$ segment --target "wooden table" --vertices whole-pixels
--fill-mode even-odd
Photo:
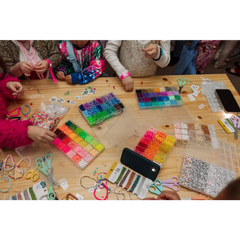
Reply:
[[[84,86],[80,85],[69,85],[63,81],[56,84],[51,80],[22,81],[26,94],[23,99],[17,99],[16,105],[21,106],[25,104],[31,105],[32,113],[37,109],[41,101],[48,101],[53,95],[58,98],[62,97],[66,100],[62,105],[71,107],[68,113],[61,121],[60,124],[72,119],[75,123],[94,136],[94,134],[92,130],[79,112],[78,107],[80,104],[101,96],[107,93],[112,92],[121,100],[126,107],[131,106],[138,112],[140,111],[136,100],[135,92],[126,92],[123,88],[118,78],[99,78],[93,82]],[[63,199],[68,192],[74,194],[78,193],[86,199],[95,199],[92,193],[80,186],[79,180],[82,176],[87,175],[93,177],[93,172],[98,168],[97,172],[106,172],[111,166],[114,161],[120,162],[120,153],[113,148],[106,150],[102,153],[84,170],[80,170],[66,157],[58,150],[54,147],[50,146],[43,151],[41,158],[49,149],[53,156],[53,160],[54,174],[58,181],[64,178],[68,181],[69,188],[65,191],[61,188],[55,188],[59,199]],[[216,126],[218,138],[223,138],[231,142],[236,144],[238,140],[234,140],[233,134],[227,134],[218,123],[217,120],[225,117],[225,113],[212,113],[206,99],[200,92],[195,101],[191,102],[187,96],[191,92],[190,88],[192,84],[200,85],[202,81],[200,77],[208,78],[212,81],[220,81],[224,82],[227,88],[231,90],[236,99],[240,104],[240,97],[228,78],[225,74],[215,74],[213,75],[197,75],[183,76],[191,81],[183,89],[181,94],[185,106],[193,116],[198,124],[212,124]],[[178,86],[176,79],[182,76],[155,76],[147,78],[135,78],[135,88],[142,88],[170,86]],[[174,176],[178,176],[177,157],[171,154],[164,164],[163,168],[160,172],[158,178],[164,180]],[[22,179],[12,181],[13,185],[12,189],[7,193],[0,193],[0,199],[5,199],[35,184],[31,180]],[[96,94],[85,96],[80,100],[76,99],[75,96],[80,96],[83,90],[89,86],[96,89]],[[193,197],[199,194],[181,187],[179,194],[181,198]],[[16,162],[21,158],[12,150],[4,150],[2,160],[9,154],[13,154]],[[159,126],[159,130],[165,131],[173,130],[173,124],[166,126]],[[8,109],[10,110],[16,107],[14,102],[12,102]],[[69,105],[68,100],[76,101],[76,105]],[[111,194],[108,199],[116,199],[116,195]],[[202,103],[206,105],[201,111],[199,105]],[[126,199],[130,199],[130,195],[125,191]],[[131,199],[138,199],[135,195],[131,195]],[[70,95],[63,95],[68,91],[70,91]],[[40,180],[46,180],[42,175]],[[1,186],[5,186],[1,180]],[[149,192],[147,196],[153,196]],[[110,188],[114,186],[109,183]],[[90,181],[83,182],[90,184]],[[122,190],[120,187],[116,190]],[[98,196],[101,197],[101,191]]]

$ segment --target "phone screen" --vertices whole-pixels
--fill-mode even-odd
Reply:
[[[122,154],[121,159],[121,163],[125,165],[133,170],[146,177],[154,181],[157,177],[158,174],[160,170],[160,166],[157,164],[149,160],[142,156],[127,148],[124,148]]]
[[[240,112],[240,110],[238,104],[235,99],[230,90],[226,89],[217,89],[216,92],[217,96],[218,94],[219,99],[221,102],[226,112],[231,112],[233,113]]]

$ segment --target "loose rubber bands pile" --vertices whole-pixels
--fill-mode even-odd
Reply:
[[[24,117],[28,117],[28,115],[31,111],[31,110],[30,106],[29,106],[25,104],[25,105],[20,106],[22,107],[18,107],[14,109],[7,113],[7,118],[8,116],[9,120],[19,120],[22,118],[18,115],[20,115],[20,111]],[[26,112],[24,112],[23,108],[26,107],[28,108],[28,111]],[[14,111],[18,111],[14,114],[12,114],[12,113],[16,112]]]

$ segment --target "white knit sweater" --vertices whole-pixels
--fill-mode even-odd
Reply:
[[[124,67],[120,61],[118,55],[118,51],[121,46],[123,41],[123,37],[109,37],[106,47],[104,51],[104,56],[118,76],[125,75],[129,70]],[[171,38],[169,37],[160,37],[160,44],[161,48],[162,46],[163,54],[159,60],[154,62],[160,67],[163,68],[167,66],[169,64],[170,60],[170,48],[171,48],[170,44]],[[136,37],[136,40],[140,42],[143,45],[151,42],[151,37]],[[160,46],[159,48],[158,56],[155,58],[158,59],[160,55]]]

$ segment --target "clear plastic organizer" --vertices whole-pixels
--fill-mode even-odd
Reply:
[[[79,110],[87,122],[91,127],[97,125],[106,120],[122,113],[124,109],[124,106],[120,101],[113,93],[109,93],[109,94],[103,96],[99,98],[94,99],[94,100],[84,104],[79,105]]]
[[[72,179],[81,172],[81,169],[74,164],[71,164],[66,158],[57,148],[52,145],[54,144],[42,144],[32,143],[32,144],[14,149],[21,158],[28,157],[32,159],[31,169],[36,169],[36,165],[35,160],[38,158],[44,158],[49,152],[52,156],[52,162],[53,174],[57,182],[64,178],[68,181]],[[40,174],[40,178],[39,181],[42,180],[48,183],[48,180],[46,176],[37,170],[36,171]],[[33,184],[33,183],[30,179],[29,181],[29,185]],[[19,186],[21,185],[19,182]]]
[[[174,133],[175,137],[177,140],[175,143],[176,146],[186,146],[186,145],[190,146],[207,145],[211,146],[215,149],[218,149],[218,142],[216,130],[214,126],[215,125],[204,125],[189,123],[190,124],[180,123],[175,123],[174,126]]]
[[[178,90],[177,87],[163,87],[159,88],[138,89],[135,90],[138,102],[139,108],[141,109],[158,108],[173,107],[182,106],[183,102]]]
[[[101,143],[89,134],[75,124],[71,121],[67,121],[66,123],[62,125],[54,131],[57,136],[53,144],[63,153],[79,167],[82,169],[86,168],[105,148]]]
[[[180,180],[179,182],[181,186],[189,189],[215,198],[231,181],[240,176],[239,163],[240,158],[235,145],[223,140],[219,140],[219,149],[213,149],[212,146],[187,146],[185,151],[183,160],[181,165],[178,165],[180,173]]]

